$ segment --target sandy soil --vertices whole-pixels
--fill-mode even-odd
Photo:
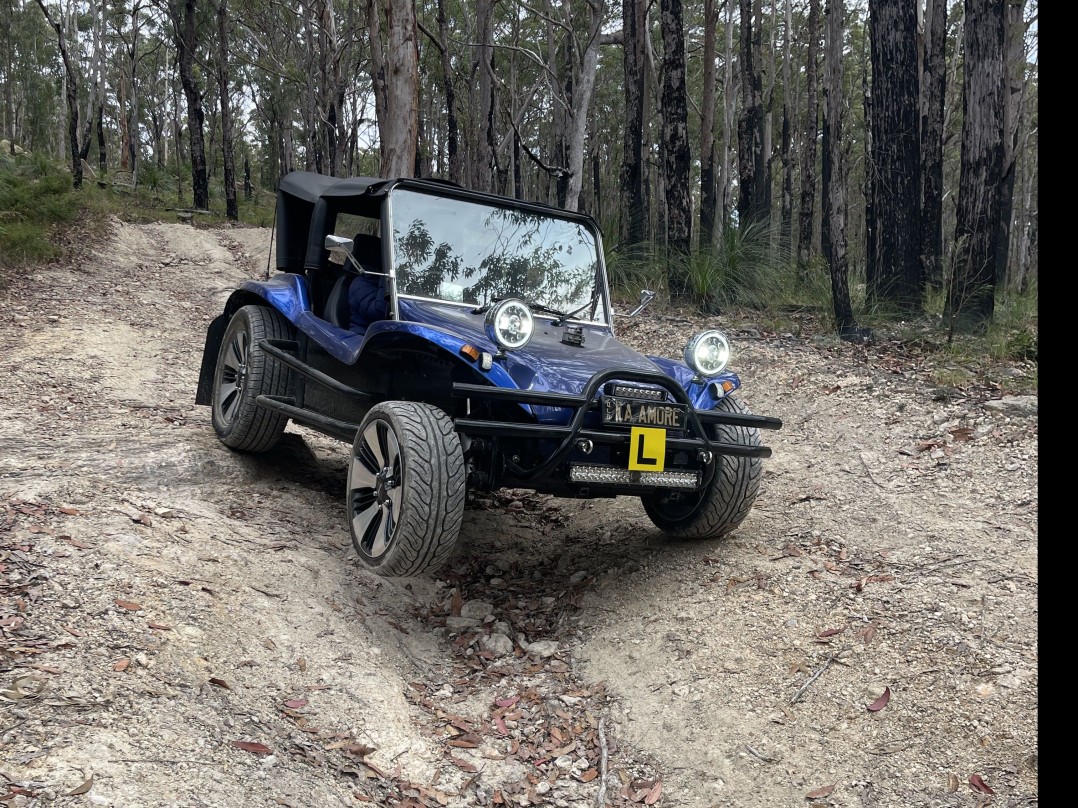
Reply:
[[[632,498],[581,503],[508,490],[470,502],[456,556],[437,576],[401,581],[379,579],[359,568],[349,542],[343,506],[346,446],[296,427],[265,457],[235,455],[215,439],[207,409],[193,404],[204,330],[236,282],[265,272],[268,230],[115,223],[109,240],[79,265],[59,263],[13,283],[0,300],[0,798],[3,805],[284,806],[656,805],[676,808],[818,806],[1025,806],[1038,804],[1038,457],[1036,396],[1015,396],[1030,368],[1003,368],[975,389],[943,388],[933,354],[889,342],[854,347],[792,327],[773,331],[745,317],[712,318],[733,334],[744,400],[754,412],[782,417],[756,507],[735,535],[719,542],[673,543],[661,537]],[[656,311],[623,326],[624,340],[673,356],[700,321]],[[490,640],[495,632],[513,638],[511,650]]]

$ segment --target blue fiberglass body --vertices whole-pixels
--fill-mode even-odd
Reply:
[[[609,326],[598,323],[580,323],[584,336],[581,346],[562,343],[562,327],[554,325],[554,316],[537,315],[535,334],[525,347],[503,354],[484,375],[496,387],[579,396],[591,378],[598,372],[620,369],[650,373],[662,372],[683,387],[695,409],[709,409],[716,403],[708,385],[725,382],[728,392],[740,388],[740,381],[735,373],[728,371],[701,379],[682,363],[667,358],[642,355],[625,346],[613,334]],[[267,281],[246,281],[239,288],[262,298],[329,354],[348,366],[360,362],[365,346],[389,334],[406,333],[428,341],[463,362],[468,361],[459,354],[463,346],[472,345],[495,356],[500,350],[485,333],[482,314],[474,313],[474,307],[432,300],[403,298],[399,303],[401,319],[377,321],[360,334],[333,325],[312,313],[304,276],[292,273],[280,273]],[[540,422],[567,424],[572,414],[567,408],[521,405]]]

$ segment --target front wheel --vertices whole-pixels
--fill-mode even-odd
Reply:
[[[719,538],[733,532],[747,516],[758,494],[762,472],[762,459],[718,454],[713,461],[717,467],[708,488],[698,492],[662,492],[642,497],[642,502],[647,515],[656,526],[673,536],[685,539],[708,539]],[[761,440],[758,428],[720,424],[715,426],[715,439],[723,442],[751,446],[760,446]],[[728,397],[719,401],[715,409],[730,413],[749,414],[749,409],[737,399]]]
[[[294,328],[279,311],[264,306],[246,305],[237,310],[229,322],[222,339],[213,381],[211,421],[219,439],[226,445],[239,451],[262,452],[272,448],[279,440],[288,422],[287,416],[259,407],[256,402],[259,395],[284,396],[289,393],[290,373],[287,367],[270,357],[258,344],[263,339],[295,339]]]
[[[379,575],[390,577],[414,576],[437,570],[445,563],[454,548],[461,525],[465,501],[466,473],[460,440],[451,420],[440,408],[424,403],[393,401],[374,405],[361,423],[353,444],[347,479],[346,507],[353,544],[364,566]]]

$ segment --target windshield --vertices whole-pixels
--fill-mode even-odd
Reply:
[[[568,314],[580,309],[573,319],[607,321],[602,296],[597,293],[597,244],[594,232],[583,224],[532,211],[498,207],[475,202],[398,188],[391,194],[393,233],[392,247],[399,294],[484,306],[497,298],[518,297]]]

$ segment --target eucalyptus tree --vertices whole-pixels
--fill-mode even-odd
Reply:
[[[378,124],[382,176],[410,176],[414,173],[418,127],[418,31],[415,8],[411,0],[370,0],[367,13],[368,33],[371,57],[371,71]]]
[[[700,180],[700,223],[699,244],[701,249],[711,248],[714,242],[717,196],[715,137],[716,79],[716,33],[718,16],[714,0],[704,0],[704,11],[702,35],[702,76],[699,142]]]
[[[805,37],[806,44],[805,67],[805,97],[802,110],[800,157],[800,198],[798,214],[798,236],[797,253],[799,278],[804,282],[813,254],[816,189],[817,143],[819,129],[818,76],[821,0],[810,0]]]
[[[948,314],[954,328],[961,330],[980,330],[992,320],[994,314],[997,262],[1003,211],[1004,161],[1004,69],[1006,0],[965,0],[963,111],[961,167],[955,236],[955,269],[948,297]]]
[[[1003,140],[1004,155],[1001,226],[996,252],[997,264],[995,276],[997,284],[1003,287],[1009,286],[1008,261],[1012,241],[1011,234],[1014,218],[1014,199],[1017,169],[1023,146],[1021,138],[1029,130],[1021,124],[1029,119],[1025,109],[1029,96],[1030,73],[1027,52],[1027,34],[1036,16],[1036,4],[1034,0],[1032,16],[1026,14],[1026,0],[1009,0],[1005,9],[1004,69],[1005,73]]]
[[[83,111],[79,105],[80,88],[85,83],[85,71],[79,61],[82,50],[75,21],[76,10],[71,3],[65,8],[61,2],[53,10],[42,0],[35,0],[49,26],[54,30],[64,70],[64,92],[67,111],[67,133],[73,185],[74,189],[81,189],[83,178],[83,162],[89,151],[91,139],[93,117],[91,113],[93,102],[101,91],[102,77],[100,73],[103,23],[103,14],[96,2],[91,2],[90,7],[93,14],[93,22],[91,26],[92,47],[88,60],[93,77]]]
[[[872,99],[870,163],[867,186],[873,219],[868,225],[874,236],[866,264],[867,295],[870,303],[888,303],[902,313],[914,315],[922,311],[922,293],[920,251],[920,174],[918,53],[917,8],[906,0],[869,0]]]
[[[54,140],[59,118],[65,117],[65,108],[56,104],[56,78],[64,71],[56,47],[51,43],[55,34],[36,5],[12,2],[6,6],[3,19],[6,35],[2,38],[7,57],[0,65],[0,84],[3,88],[5,126],[0,133],[0,139],[9,138],[8,152],[16,152],[19,147],[29,151],[46,150],[50,140]]]
[[[762,25],[761,0],[740,0],[740,34],[739,55],[741,82],[741,108],[737,130],[739,178],[738,218],[741,226],[770,221],[770,173],[768,156],[764,153],[764,116],[763,81],[761,69]]]
[[[458,184],[462,183],[463,178],[458,111],[457,91],[451,46],[450,22],[446,12],[446,0],[437,0],[436,11],[437,34],[432,33],[428,28],[422,28],[436,47],[438,54],[442,89],[444,96],[445,134],[445,150],[444,171],[447,179]]]
[[[661,102],[663,155],[667,230],[665,234],[666,247],[673,252],[684,255],[690,252],[692,233],[692,199],[690,189],[690,159],[685,59],[684,22],[681,0],[661,0],[661,25],[664,48],[663,63],[663,78]],[[671,293],[677,295],[685,293],[685,278],[675,272],[669,279]]]
[[[792,0],[785,0],[784,8],[782,75],[782,104],[780,158],[782,169],[780,201],[780,241],[783,254],[789,254],[792,241],[794,162],[792,155],[793,122],[796,115],[794,108],[794,89],[792,73]]]
[[[295,0],[267,3],[260,0],[233,0],[235,23],[240,33],[232,47],[233,60],[246,100],[255,109],[252,124],[264,144],[265,158],[261,167],[261,180],[264,185],[275,188],[281,176],[295,170],[299,163],[296,153],[295,124],[307,84],[302,43],[300,4]]]
[[[227,0],[219,0],[216,9],[217,57],[216,71],[221,118],[223,170],[223,179],[226,203],[226,218],[237,222],[239,218],[236,188],[231,97],[229,78],[229,45]]]
[[[170,24],[177,57],[178,73],[186,102],[188,138],[190,151],[193,202],[195,209],[206,210],[209,205],[209,193],[207,163],[204,128],[205,123],[204,94],[196,76],[195,67],[202,39],[197,0],[154,0],[162,5]]]
[[[920,125],[921,185],[920,202],[920,257],[922,278],[928,290],[937,291],[943,287],[943,272],[944,123],[946,82],[947,0],[927,0],[924,21],[924,43],[920,95],[921,112]]]
[[[646,168],[644,139],[647,117],[647,77],[646,62],[649,0],[622,0],[624,112],[625,116],[622,161],[620,172],[620,194],[622,201],[622,214],[620,230],[621,241],[627,245],[636,245],[647,241],[649,228],[647,200],[649,196],[648,176]]]
[[[823,205],[824,253],[830,268],[833,312],[838,333],[842,338],[853,339],[858,332],[850,296],[847,233],[848,206],[846,184],[846,159],[844,137],[844,73],[843,56],[846,28],[844,0],[828,0],[826,7],[824,70],[823,147]]]
[[[120,167],[130,171],[137,182],[140,159],[140,129],[142,113],[142,86],[155,80],[141,68],[142,62],[164,47],[164,40],[155,35],[155,9],[148,0],[133,0],[129,4],[121,0],[113,0],[109,16],[110,38],[116,43],[112,51],[115,61],[117,94],[119,109],[117,117],[121,137],[120,152]]]

